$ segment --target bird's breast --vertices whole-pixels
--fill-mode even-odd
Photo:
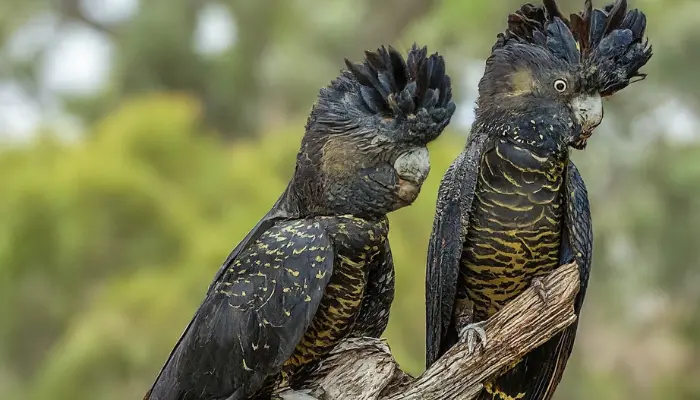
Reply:
[[[537,155],[531,150],[501,139],[482,156],[477,184],[461,261],[459,297],[468,297],[474,302],[476,320],[487,319],[509,301],[527,288],[532,278],[548,273],[558,265],[561,238],[562,206],[561,193],[565,161]]]
[[[283,369],[287,375],[293,375],[298,368],[317,360],[328,353],[334,346],[350,332],[360,310],[367,281],[369,267],[376,264],[376,259],[383,254],[388,232],[388,223],[385,219],[377,222],[373,222],[353,217],[327,217],[328,231],[333,243],[335,255],[333,274],[311,323],[292,355],[285,363]]]

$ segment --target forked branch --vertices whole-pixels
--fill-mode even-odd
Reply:
[[[308,393],[288,392],[281,395],[286,400],[318,399],[323,400],[468,400],[474,398],[482,388],[482,383],[497,375],[524,355],[544,343],[576,320],[573,304],[579,289],[579,277],[577,265],[572,263],[562,266],[543,280],[548,300],[544,304],[533,289],[528,289],[491,318],[486,324],[485,329],[488,339],[484,350],[468,355],[466,343],[455,346],[419,377],[414,378],[403,372],[394,359],[386,342],[379,339],[363,338],[346,340],[335,349],[315,374],[308,386]]]

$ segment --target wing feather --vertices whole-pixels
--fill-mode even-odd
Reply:
[[[266,379],[279,371],[283,363],[289,358],[308,327],[319,305],[332,274],[334,255],[333,246],[323,226],[312,219],[277,222],[231,260],[212,287],[182,338],[177,344],[147,398],[166,400],[210,398],[244,398],[261,389]]]
[[[230,253],[220,267],[208,289],[208,293],[220,281],[224,273],[230,266],[237,256],[247,247],[254,242],[277,221],[294,217],[297,213],[290,210],[285,206],[288,187],[270,210],[249,232]],[[195,315],[185,328],[155,379],[156,384],[160,380],[166,366],[170,363],[181,343],[187,335],[193,323],[205,303],[201,303],[195,314]],[[149,400],[153,391],[153,386],[145,395],[144,400]]]
[[[579,317],[587,289],[591,267],[593,236],[589,202],[585,183],[573,162],[569,161],[567,169],[566,196],[566,212],[565,226],[560,257],[560,264],[565,264],[575,260],[579,266],[580,280],[580,289],[574,304],[575,312]],[[577,330],[578,320],[553,339],[543,346],[549,348],[548,360],[542,371],[538,374],[532,395],[527,399],[547,400],[551,399],[561,379],[569,358],[572,352]]]
[[[487,136],[476,132],[471,135],[466,148],[451,165],[443,177],[438,194],[435,217],[428,250],[426,282],[426,324],[427,330],[426,363],[428,367],[438,359],[444,350],[446,335],[452,319],[456,294],[460,260],[476,186],[479,165],[484,149]]]

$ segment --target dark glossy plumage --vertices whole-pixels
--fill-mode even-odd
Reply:
[[[345,336],[379,336],[385,329],[394,292],[394,268],[389,247],[387,213],[410,204],[414,201],[430,168],[426,144],[437,137],[449,121],[454,109],[443,59],[436,54],[428,57],[426,49],[413,46],[406,62],[396,50],[381,48],[377,53],[369,53],[363,66],[353,66],[320,92],[319,99],[309,117],[293,177],[286,190],[272,208],[231,253],[217,273],[202,304],[178,341],[145,399],[156,400],[223,400],[268,399],[276,389],[288,385],[294,388],[319,361]]]
[[[537,155],[534,151],[499,138],[484,150],[467,233],[461,259],[458,299],[468,298],[472,301],[476,320],[486,320],[526,288],[532,278],[547,274],[559,265],[559,245],[561,241],[562,219],[562,196],[564,159]]]
[[[619,0],[601,9],[593,9],[592,0],[586,0],[582,12],[571,14],[568,20],[559,10],[554,0],[545,0],[543,6],[525,5],[508,17],[508,29],[499,35],[493,50],[501,47],[507,42],[519,41],[526,43],[537,43],[545,46],[553,53],[565,57],[571,62],[583,62],[584,76],[605,96],[609,96],[638,80],[642,80],[646,75],[638,71],[652,57],[652,47],[644,37],[647,19],[644,13],[637,9],[628,10],[627,0]],[[556,29],[561,32],[554,35],[546,35]],[[565,26],[572,34],[563,31]]]
[[[650,47],[642,40],[645,24],[644,15],[637,10],[627,11],[626,2],[620,1],[602,10],[594,10],[587,1],[585,11],[571,18],[575,25],[565,19],[553,0],[545,0],[543,6],[526,5],[508,18],[508,30],[498,36],[479,87],[475,121],[465,149],[448,169],[440,186],[432,234],[429,245],[426,284],[427,318],[427,363],[428,367],[460,339],[459,332],[469,322],[484,321],[527,288],[534,278],[547,274],[562,264],[576,260],[580,269],[581,289],[576,299],[575,312],[580,313],[589,277],[593,242],[589,207],[585,184],[569,156],[569,148],[582,149],[602,117],[601,98],[627,87],[651,55]],[[526,356],[494,381],[485,383],[480,399],[516,399],[537,400],[550,399],[560,381],[573,346],[577,328],[576,323]]]

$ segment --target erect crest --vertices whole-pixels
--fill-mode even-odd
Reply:
[[[444,58],[436,53],[428,56],[427,47],[419,47],[414,43],[405,59],[400,53],[391,47],[381,47],[375,52],[365,52],[364,62],[356,64],[345,59],[347,69],[327,87],[321,89],[318,102],[313,108],[309,121],[324,126],[324,132],[349,134],[353,131],[376,131],[376,127],[369,124],[380,122],[385,123],[406,124],[406,129],[390,129],[390,134],[411,141],[426,143],[436,138],[448,124],[455,110],[452,98],[450,77],[446,73]]]
[[[591,0],[585,0],[583,11],[570,15],[569,19],[565,18],[559,9],[555,0],[543,0],[543,6],[536,6],[529,3],[524,5],[518,11],[508,16],[508,27],[505,32],[499,34],[497,41],[492,50],[504,47],[510,42],[522,42],[543,46],[554,55],[571,63],[582,63],[585,67],[584,72],[588,78],[595,81],[595,85],[602,95],[609,95],[625,87],[632,82],[645,78],[645,74],[639,73],[639,69],[646,64],[652,55],[651,47],[644,38],[646,26],[646,17],[639,9],[628,10],[627,0],[618,0],[602,9],[594,9]]]
[[[535,44],[545,48],[558,57],[570,63],[577,63],[581,61],[578,45],[575,37],[570,28],[569,22],[561,13],[553,0],[544,1],[544,6],[538,6],[528,3],[524,5],[516,12],[508,16],[508,27],[505,32],[498,34],[498,39],[492,50],[503,47],[512,42],[517,42]]]
[[[405,61],[400,53],[392,47],[381,47],[375,52],[365,51],[365,61],[361,64],[354,64],[346,59],[345,63],[355,80],[361,85],[360,90],[364,104],[373,112],[385,112],[393,114],[397,117],[405,117],[416,112],[421,108],[445,107],[451,99],[451,91],[450,78],[445,72],[445,63],[443,57],[437,54],[427,56],[427,47],[420,48],[414,43]]]

